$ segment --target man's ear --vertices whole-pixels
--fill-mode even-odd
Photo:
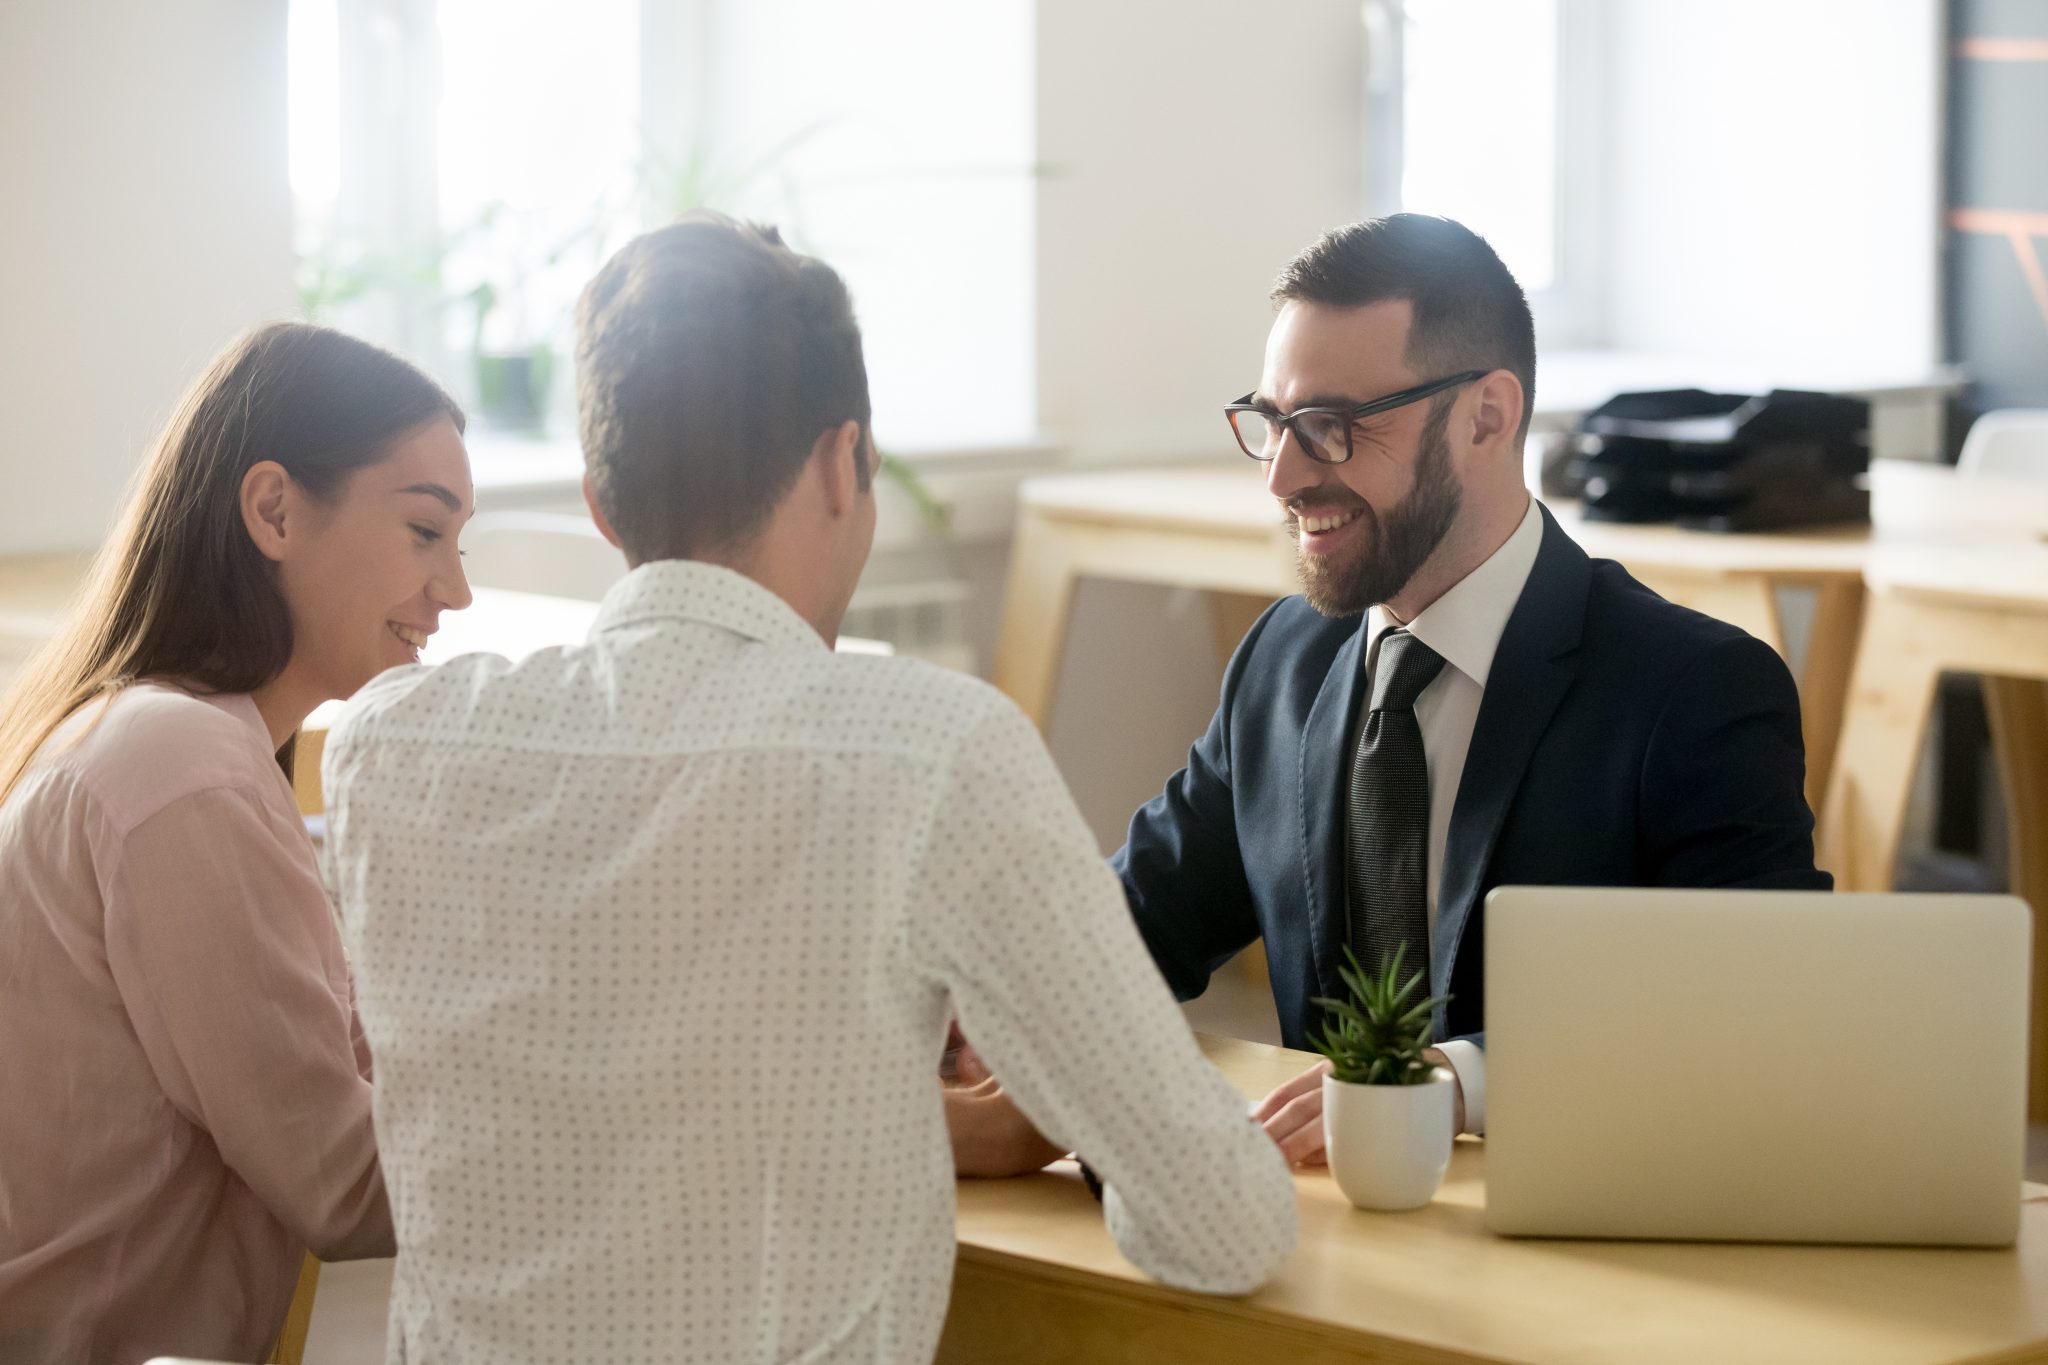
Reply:
[[[245,529],[261,554],[275,562],[282,562],[289,554],[291,530],[296,529],[296,518],[291,515],[293,484],[288,472],[275,461],[260,461],[245,473],[239,492],[239,505]]]
[[[586,472],[581,481],[582,494],[593,523],[605,540],[616,548],[624,549],[619,537],[603,512],[594,491],[590,475]]]
[[[1526,397],[1519,379],[1508,369],[1494,369],[1476,383],[1471,436],[1474,447],[1489,448],[1502,444],[1512,445],[1514,436],[1521,423]]]
[[[862,487],[861,465],[868,459],[860,423],[850,420],[822,432],[814,442],[810,458],[817,463],[828,512],[834,518],[844,515],[853,507]]]

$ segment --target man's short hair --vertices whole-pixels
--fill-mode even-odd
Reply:
[[[1485,240],[1457,222],[1437,216],[1403,213],[1331,229],[1286,266],[1271,294],[1276,299],[1350,308],[1403,298],[1414,310],[1404,361],[1426,381],[1469,369],[1507,369],[1519,377],[1525,396],[1517,442],[1527,437],[1535,391],[1535,337],[1530,308],[1521,287]]]
[[[699,556],[746,545],[793,485],[820,434],[848,420],[862,424],[864,456],[871,409],[860,333],[844,283],[829,266],[786,248],[776,229],[701,211],[634,239],[611,258],[582,293],[575,316],[580,436],[596,502],[634,562]],[[871,474],[863,457],[855,476],[864,490]]]

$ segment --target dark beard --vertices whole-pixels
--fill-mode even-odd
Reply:
[[[1383,517],[1369,506],[1361,508],[1361,518],[1368,523],[1367,546],[1347,562],[1334,563],[1297,552],[1298,570],[1307,602],[1320,614],[1333,618],[1357,615],[1394,597],[1407,585],[1445,537],[1460,510],[1463,493],[1450,467],[1447,434],[1450,406],[1446,404],[1431,414],[1422,432],[1414,485],[1409,494]]]

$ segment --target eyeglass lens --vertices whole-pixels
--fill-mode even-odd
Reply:
[[[1305,412],[1295,416],[1292,421],[1298,440],[1308,447],[1311,456],[1326,462],[1340,462],[1345,458],[1344,419],[1339,413]],[[1247,454],[1259,459],[1267,460],[1276,458],[1284,425],[1276,418],[1261,412],[1239,410],[1230,414],[1239,442]]]

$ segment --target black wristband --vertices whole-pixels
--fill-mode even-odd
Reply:
[[[1103,1200],[1103,1183],[1095,1171],[1084,1161],[1076,1157],[1080,1172],[1086,1187],[1094,1199],[1099,1203]]]

